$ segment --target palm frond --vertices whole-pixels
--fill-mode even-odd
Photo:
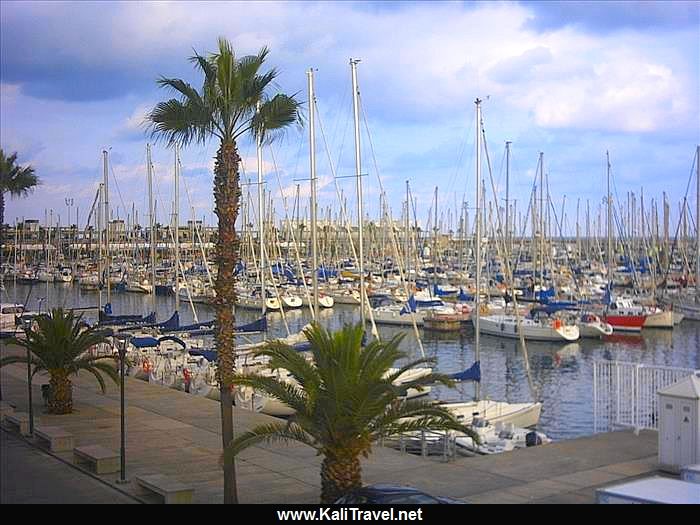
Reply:
[[[259,137],[265,143],[269,143],[280,136],[283,131],[292,124],[297,124],[300,128],[303,123],[303,118],[301,112],[302,103],[296,100],[294,95],[277,94],[273,98],[262,103],[259,112],[255,114],[251,120],[250,130],[255,137]]]
[[[320,378],[315,367],[301,354],[291,347],[278,341],[272,341],[265,347],[254,354],[256,355],[270,357],[269,367],[274,370],[277,369],[285,369],[295,378],[310,397],[313,398],[321,382]]]
[[[158,103],[147,117],[151,123],[151,135],[155,140],[162,139],[169,145],[178,144],[185,146],[193,142],[202,143],[213,133],[211,117],[203,108],[195,106],[188,101],[184,102],[174,99]]]
[[[411,361],[399,368],[393,373],[387,376],[387,380],[393,383],[395,381],[407,372],[413,370],[421,365],[426,364],[433,366],[435,365],[436,361],[434,358],[429,358],[425,357],[427,358],[422,358]]]
[[[245,449],[259,443],[285,442],[296,441],[309,446],[318,450],[318,443],[298,425],[293,423],[273,423],[271,424],[261,425],[239,436],[229,443],[224,452],[226,459],[231,460],[238,454]]]
[[[205,77],[205,84],[214,82],[216,78],[216,70],[214,66],[204,57],[200,55],[195,51],[193,56],[189,60],[199,69],[204,73]]]
[[[106,393],[106,384],[102,375],[99,370],[93,367],[86,366],[81,369],[90,373],[94,376],[98,383],[103,394]]]
[[[263,392],[282,402],[299,413],[305,413],[307,408],[307,395],[304,390],[292,384],[274,377],[252,374],[249,375],[236,375],[233,379],[233,384],[237,385],[250,387]]]
[[[152,138],[164,140],[170,145],[177,143],[184,145],[194,142],[203,143],[211,136],[216,136],[223,142],[233,142],[244,133],[271,137],[293,122],[302,122],[295,95],[277,95],[270,100],[266,93],[278,74],[276,69],[272,68],[265,72],[261,71],[270,52],[265,46],[256,55],[237,57],[230,42],[221,36],[217,42],[217,51],[205,57],[196,52],[189,60],[204,76],[201,92],[182,80],[162,77],[157,81],[159,85],[177,93],[181,98],[160,102],[152,109],[147,118]],[[259,101],[264,106],[273,101],[264,110],[264,116],[256,114],[256,106]]]
[[[27,360],[26,356],[8,356],[0,359],[0,368],[13,364],[22,364],[27,365]],[[30,361],[31,365],[37,366],[37,365],[41,364],[41,361],[37,360],[35,356],[30,356]]]
[[[41,182],[36,175],[33,166],[20,166],[17,162],[17,153],[15,152],[8,157],[1,148],[0,150],[0,193],[9,192],[11,198],[27,196]]]
[[[383,437],[396,436],[401,434],[425,431],[454,431],[462,433],[470,437],[479,443],[479,437],[472,429],[454,422],[437,417],[425,416],[413,419],[395,422],[383,428],[382,433]]]
[[[90,372],[96,375],[96,372],[100,372],[110,378],[114,383],[118,385],[120,381],[119,372],[118,374],[117,370],[108,364],[103,362],[94,362],[96,363],[89,364],[81,368]],[[104,382],[100,380],[100,385],[103,393],[107,392]]]

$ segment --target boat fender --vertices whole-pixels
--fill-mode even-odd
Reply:
[[[538,446],[542,444],[542,439],[538,432],[532,431],[526,434],[525,439],[526,443],[526,447]]]

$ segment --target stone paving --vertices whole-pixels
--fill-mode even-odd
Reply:
[[[140,502],[91,477],[82,474],[58,459],[51,457],[25,441],[14,433],[0,430],[0,456],[2,460],[0,474],[0,504],[75,504],[80,503],[131,504]]]
[[[395,450],[377,446],[368,460],[363,461],[363,479],[367,484],[381,482],[411,485],[433,494],[447,496],[473,503],[594,503],[596,487],[619,483],[629,479],[656,474],[657,433],[644,430],[638,437],[631,432],[608,433],[490,456],[458,459],[448,462],[400,453]],[[218,503],[223,501],[223,482],[220,461],[221,446],[219,404],[214,401],[127,377],[127,478],[147,474],[165,474],[194,485],[194,503]],[[320,460],[311,449],[298,445],[257,445],[241,453],[236,462],[239,496],[241,503],[317,503],[320,492]],[[106,395],[101,394],[92,376],[83,374],[74,381],[74,414],[52,417],[44,413],[39,383],[48,381],[39,377],[33,387],[35,410],[40,424],[61,427],[75,435],[75,446],[99,444],[118,452],[120,445],[119,409],[119,389],[111,383]],[[15,406],[18,411],[26,411],[26,373],[24,367],[13,365],[1,369],[4,400]],[[234,408],[234,421],[238,432],[275,418]],[[132,481],[118,488],[146,502],[156,502]],[[3,472],[3,493],[13,491],[14,473]],[[117,474],[99,476],[103,482],[116,486]],[[68,463],[72,462],[72,452],[54,454]],[[3,470],[16,468],[16,463],[2,461]],[[75,477],[80,472],[65,464]]]

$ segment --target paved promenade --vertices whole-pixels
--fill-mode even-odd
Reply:
[[[31,445],[15,433],[0,429],[0,504],[70,504],[87,503],[131,504],[139,502],[92,477],[85,475],[68,465]]]
[[[376,447],[370,458],[363,462],[364,483],[383,482],[412,485],[434,494],[459,498],[471,503],[594,503],[596,488],[655,473],[657,433],[644,431],[637,437],[631,432],[616,432],[526,449],[500,455],[458,459],[448,463],[405,454],[388,448]],[[138,474],[166,474],[193,485],[195,503],[218,503],[223,501],[223,481],[219,461],[221,450],[219,407],[217,402],[134,379],[127,378],[127,477],[131,479]],[[255,446],[240,455],[236,463],[240,502],[245,503],[317,503],[320,492],[320,460],[311,449],[298,445]],[[52,416],[44,414],[39,383],[48,379],[38,378],[34,387],[35,412],[41,425],[59,426],[75,435],[76,446],[98,444],[119,451],[119,390],[111,384],[106,395],[101,394],[92,376],[85,374],[74,380],[74,415]],[[26,411],[26,370],[17,364],[2,369],[3,398],[19,411]],[[9,461],[2,459],[2,500],[21,493],[21,480],[34,471],[21,468],[23,454]],[[237,432],[274,418],[234,408]],[[155,501],[132,482],[119,488],[147,502]],[[103,501],[102,496],[85,487],[83,501]],[[68,465],[64,465],[66,475],[79,479],[83,474]],[[99,476],[105,483],[114,484],[119,474]],[[72,453],[56,454],[68,463],[72,461]],[[0,435],[5,443],[7,434],[3,431]],[[11,450],[15,444],[3,444]]]

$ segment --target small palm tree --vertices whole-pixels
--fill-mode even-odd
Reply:
[[[233,309],[235,301],[235,269],[239,255],[239,240],[235,227],[240,207],[240,162],[237,141],[245,136],[251,136],[261,143],[295,122],[301,123],[300,105],[294,97],[279,93],[271,97],[268,93],[278,73],[274,68],[266,72],[261,71],[269,52],[267,48],[261,49],[257,55],[237,57],[230,43],[225,38],[218,38],[218,52],[205,57],[195,54],[190,60],[204,75],[202,89],[198,91],[184,80],[161,77],[157,84],[174,92],[177,97],[157,104],[147,117],[153,136],[166,140],[169,145],[179,144],[184,146],[194,142],[203,145],[211,139],[218,139],[219,143],[214,170],[214,191],[215,211],[218,221],[218,234],[216,242],[216,260],[218,272],[215,284],[215,339],[218,356],[217,371],[220,386],[222,419],[222,436],[225,444],[233,438],[232,399],[230,390],[235,369],[235,319]],[[224,491],[225,503],[236,503],[235,466],[227,461],[224,465]]]
[[[239,436],[228,445],[224,456],[234,456],[246,448],[259,442],[282,441],[297,441],[313,448],[324,457],[321,469],[321,503],[331,503],[346,492],[362,485],[360,457],[369,457],[373,443],[383,437],[424,430],[458,430],[476,438],[473,432],[459,423],[447,410],[429,401],[404,399],[410,388],[418,389],[435,382],[452,385],[445,375],[431,374],[395,386],[397,378],[430,359],[415,360],[397,369],[392,368],[396,361],[406,356],[398,349],[402,336],[396,336],[388,342],[374,341],[362,347],[363,328],[360,324],[353,326],[348,325],[332,334],[315,323],[305,331],[313,358],[311,363],[293,348],[280,342],[272,342],[257,353],[270,358],[269,366],[273,369],[286,369],[295,381],[289,382],[273,377],[254,374],[236,376],[235,384],[254,388],[283,402],[296,411],[286,422],[261,425]]]
[[[71,375],[77,375],[80,370],[88,371],[94,375],[103,393],[107,390],[103,374],[118,384],[119,378],[116,368],[103,357],[92,355],[88,352],[96,345],[107,342],[106,336],[95,327],[87,327],[82,321],[80,316],[76,317],[72,311],[65,312],[62,308],[52,309],[51,314],[38,316],[35,320],[37,326],[25,330],[25,339],[13,339],[12,342],[30,351],[30,361],[33,366],[32,377],[40,372],[48,372],[50,379],[50,392],[48,402],[48,413],[53,414],[68,414],[72,412],[72,390]],[[8,356],[0,360],[0,367],[15,363],[26,363],[27,359],[22,356]]]
[[[0,226],[4,225],[5,193],[9,193],[11,198],[27,196],[40,182],[31,166],[21,166],[17,164],[17,152],[7,156],[1,148],[0,150]]]

